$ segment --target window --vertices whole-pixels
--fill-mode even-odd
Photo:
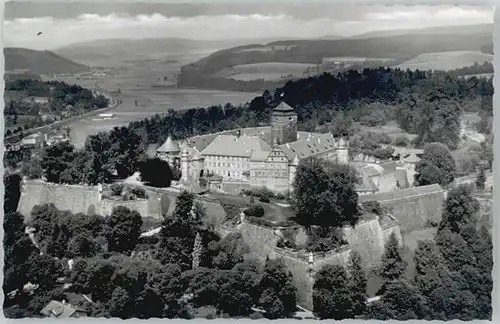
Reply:
[[[230,171],[228,171],[228,177],[230,177]]]

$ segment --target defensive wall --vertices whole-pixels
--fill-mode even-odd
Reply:
[[[147,199],[138,199],[126,201],[103,198],[101,185],[93,186],[56,184],[46,182],[39,180],[23,180],[21,187],[21,195],[17,210],[28,218],[34,206],[42,204],[51,203],[61,210],[67,210],[73,213],[96,214],[105,216],[110,215],[114,207],[119,206],[125,206],[140,213],[141,215],[161,219],[164,214],[171,215],[175,207],[175,200],[181,191],[171,188],[156,188],[144,186],[139,186],[145,190],[148,197]],[[220,203],[215,199],[207,197],[197,197],[197,201],[201,202],[210,218],[212,224],[217,225],[221,223],[225,220],[226,215],[224,210]]]
[[[226,212],[219,199],[215,197],[197,196],[197,201],[201,202],[221,236],[231,233],[240,233],[254,255],[265,261],[266,257],[283,259],[293,276],[298,289],[297,297],[300,305],[310,309],[312,305],[312,288],[315,274],[326,264],[336,264],[347,265],[351,251],[358,251],[367,267],[376,267],[380,261],[387,241],[391,233],[395,233],[402,244],[400,227],[409,233],[413,228],[425,227],[427,219],[440,219],[445,192],[438,186],[428,186],[395,192],[399,198],[393,196],[387,197],[390,193],[360,196],[361,201],[379,201],[382,206],[390,207],[392,214],[379,217],[364,218],[354,227],[343,227],[343,233],[348,244],[328,253],[317,253],[311,254],[304,251],[279,248],[276,245],[283,232],[293,230],[297,243],[304,243],[306,238],[303,228],[297,227],[268,227],[252,223],[244,218],[235,227],[222,224],[226,218]],[[29,217],[33,206],[45,203],[53,203],[58,209],[70,211],[74,213],[96,213],[107,216],[115,206],[123,205],[139,212],[141,215],[160,218],[164,214],[170,215],[175,207],[175,199],[180,193],[180,189],[170,188],[156,188],[141,186],[147,193],[148,199],[125,201],[107,199],[102,197],[102,186],[84,186],[53,184],[37,180],[24,180],[22,186],[22,190],[18,211]],[[233,197],[234,201],[244,198]]]
[[[422,229],[428,226],[429,221],[440,222],[442,215],[442,210],[446,195],[446,191],[437,184],[423,186],[390,192],[370,194],[359,196],[359,202],[378,201],[382,207],[389,209],[391,214],[397,222],[401,230],[405,233],[409,233],[413,231]]]
[[[294,277],[294,281],[297,287],[297,298],[299,305],[312,310],[312,292],[314,281],[314,275],[326,265],[340,265],[347,266],[351,251],[357,251],[361,256],[365,265],[370,268],[375,267],[379,264],[385,248],[385,244],[389,238],[390,234],[394,232],[402,246],[402,237],[398,226],[394,219],[387,215],[382,218],[375,217],[360,221],[354,228],[347,226],[342,229],[348,244],[333,251],[322,253],[310,253],[303,250],[295,250],[276,247],[279,238],[283,236],[282,232],[292,230],[297,245],[305,243],[304,229],[300,227],[278,227],[272,228],[255,224],[243,218],[239,224],[233,228],[222,226],[218,228],[220,236],[224,236],[233,233],[240,233],[250,249],[252,254],[257,256],[263,263],[267,257],[271,259],[281,258]]]
[[[17,210],[28,219],[34,206],[47,203],[53,203],[57,209],[70,211],[71,213],[96,214],[105,216],[110,215],[113,209],[118,206],[124,206],[136,211],[143,215],[148,215],[148,199],[140,199],[125,201],[109,199],[102,196],[102,185],[93,186],[67,185],[49,183],[39,180],[23,180],[21,187],[21,195]]]

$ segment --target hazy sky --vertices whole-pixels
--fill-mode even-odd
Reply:
[[[42,3],[42,0],[31,2],[10,2],[5,5],[4,40],[5,46],[24,47],[38,49],[52,49],[76,42],[107,38],[131,38],[176,37],[195,39],[274,38],[312,38],[327,35],[349,36],[377,30],[410,29],[435,26],[462,25],[493,23],[493,9],[489,7],[455,6],[356,6],[325,4],[296,5],[244,4],[178,4],[114,3],[110,1],[106,3]],[[35,36],[40,31],[44,34]]]

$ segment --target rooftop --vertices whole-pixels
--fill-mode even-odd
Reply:
[[[243,135],[239,137],[234,135],[219,135],[202,151],[202,155],[228,156],[241,157],[250,157],[253,151],[270,151],[271,147],[264,140],[257,136],[253,136]]]
[[[79,311],[84,312],[86,311],[79,308],[63,302],[52,300],[39,312],[47,317],[68,318],[73,316],[75,312]]]
[[[165,142],[161,147],[156,150],[159,152],[172,153],[176,153],[180,152],[179,146],[177,142],[172,140],[171,136],[168,136],[167,140]]]
[[[296,155],[299,159],[303,159],[328,152],[336,148],[338,144],[336,140],[333,137],[331,133],[319,134],[321,133],[304,133],[308,136],[304,136],[299,133],[299,138],[297,141],[285,144],[280,145],[280,147],[291,162]]]
[[[273,111],[278,112],[294,112],[294,109],[289,105],[283,101],[280,104],[274,108]]]

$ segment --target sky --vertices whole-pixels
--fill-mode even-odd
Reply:
[[[134,38],[158,38],[173,37],[204,40],[246,38],[252,39],[263,38],[315,38],[327,35],[335,35],[346,37],[367,32],[383,30],[413,29],[437,26],[466,25],[493,23],[493,7],[455,6],[356,6],[332,4],[236,4],[193,4],[117,3],[113,1],[102,3],[96,1],[84,3],[63,3],[59,2],[45,3],[40,0],[18,2],[5,3],[4,31],[4,45],[10,47],[23,47],[41,50],[50,50],[74,43],[99,39]],[[42,35],[36,36],[39,31]]]

